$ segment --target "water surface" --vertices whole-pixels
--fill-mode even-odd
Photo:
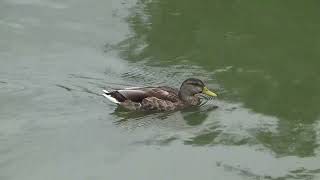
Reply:
[[[160,0],[153,1],[137,0],[80,1],[26,0],[3,0],[0,4],[0,180],[27,179],[91,179],[209,179],[320,179],[320,125],[318,105],[320,101],[319,65],[320,31],[318,1],[273,1],[264,2],[225,0],[204,1]],[[100,96],[101,89],[148,85],[170,85],[176,87],[187,77],[197,77],[203,79],[207,85],[218,93],[219,97],[197,108],[174,112],[149,114],[122,111]]]

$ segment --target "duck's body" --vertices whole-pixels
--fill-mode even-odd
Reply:
[[[190,106],[195,106],[200,104],[200,100],[197,94],[203,93],[212,96],[217,96],[213,92],[209,91],[200,80],[191,78],[183,82],[180,88],[181,90],[165,86],[153,87],[144,87],[140,88],[138,87],[122,89],[109,92],[103,89],[103,96],[104,96],[111,101],[127,109],[132,110],[142,110],[149,111],[153,110],[162,111],[171,111],[184,108]]]

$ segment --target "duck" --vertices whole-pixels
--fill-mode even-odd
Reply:
[[[180,89],[174,88],[168,86],[140,87],[131,87],[117,90],[109,91],[103,89],[103,96],[115,104],[128,110],[139,111],[172,111],[194,106],[198,106],[201,102],[201,95],[205,95],[213,97],[217,97],[217,94],[209,90],[201,80],[196,78],[189,78],[181,83]]]

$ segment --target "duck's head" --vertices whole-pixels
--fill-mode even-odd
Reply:
[[[218,95],[208,89],[201,80],[194,78],[189,78],[183,82],[180,88],[179,95],[181,99],[185,101],[198,100],[198,97],[194,96],[197,94],[205,94],[209,96],[216,96]],[[190,103],[193,104],[195,103]]]

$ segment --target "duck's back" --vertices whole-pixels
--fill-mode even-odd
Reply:
[[[174,102],[180,101],[179,100],[179,95],[178,97],[179,90],[177,89],[165,86],[161,86],[159,87],[152,87],[134,88],[122,89],[109,92],[107,91],[103,91],[108,95],[110,95],[118,101],[121,102],[128,100],[135,102],[142,102],[143,99],[150,97],[155,97],[159,99],[168,100]]]

